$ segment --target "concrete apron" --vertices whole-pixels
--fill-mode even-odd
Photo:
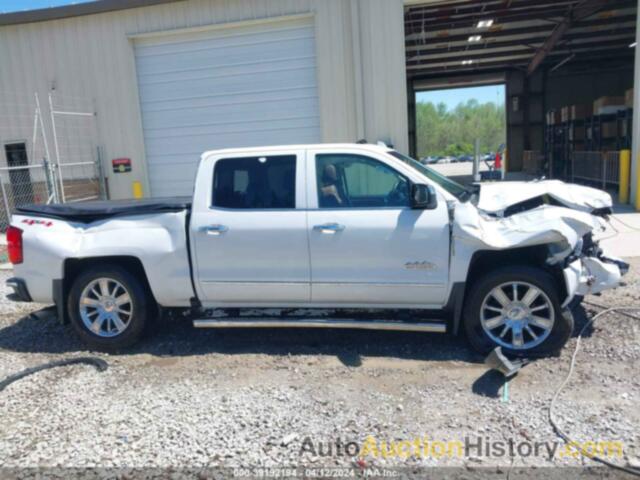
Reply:
[[[633,208],[629,205],[624,205],[616,204],[614,207],[614,212],[607,227],[606,231],[600,234],[601,239],[601,245],[612,255],[619,257],[631,257],[640,256],[640,212],[635,212]]]

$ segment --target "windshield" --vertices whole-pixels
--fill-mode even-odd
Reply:
[[[402,154],[394,150],[387,152],[411,167],[434,182],[461,201],[467,201],[473,193],[460,184],[454,181],[432,169],[424,165],[412,158]]]

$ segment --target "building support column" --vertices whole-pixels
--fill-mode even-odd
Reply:
[[[364,112],[364,95],[362,57],[360,16],[361,15],[360,0],[351,0],[350,5],[351,21],[352,43],[352,47],[354,70],[354,88],[356,112],[355,111],[356,123],[357,141],[365,139],[366,126],[365,124],[366,120]]]
[[[634,59],[634,82],[632,138],[631,178],[630,199],[630,204],[636,204],[636,197],[638,194],[638,182],[640,146],[640,47],[637,42],[640,42],[640,0],[638,0],[638,14],[636,20],[636,43]]]

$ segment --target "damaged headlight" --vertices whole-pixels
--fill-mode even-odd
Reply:
[[[564,259],[565,263],[573,257],[573,252],[576,250],[572,250],[570,244],[566,243],[553,243],[547,245],[549,255],[548,256],[546,262],[549,265],[555,265],[562,262]]]
[[[575,246],[572,251],[568,253],[566,247],[561,244],[549,244],[549,256],[547,263],[551,265],[558,263],[563,260],[565,267],[576,260],[585,257],[594,257],[599,258],[601,254],[601,250],[598,245],[594,240],[591,232],[578,239]]]

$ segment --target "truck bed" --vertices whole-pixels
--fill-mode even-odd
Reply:
[[[183,211],[191,209],[191,197],[172,197],[170,198],[155,198],[137,200],[91,201],[73,203],[44,205],[40,204],[33,204],[21,206],[16,209],[16,214],[59,219],[70,221],[86,223],[120,216],[124,216]]]

